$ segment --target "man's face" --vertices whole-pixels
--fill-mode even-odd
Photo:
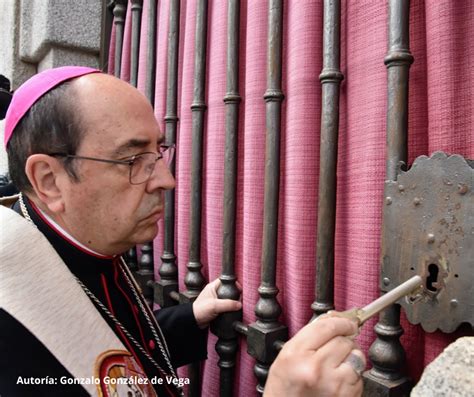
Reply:
[[[163,159],[157,162],[153,173],[148,182],[137,185],[129,184],[129,165],[103,163],[89,160],[73,159],[79,178],[79,183],[63,178],[61,189],[63,193],[64,211],[60,216],[60,223],[76,238],[90,248],[104,254],[117,254],[125,251],[135,244],[151,241],[158,232],[157,222],[163,211],[163,189],[173,189],[176,184]],[[129,85],[109,76],[94,74],[77,79],[74,83],[74,87],[77,91],[77,110],[83,122],[84,136],[76,155],[116,160],[126,159],[143,152],[156,152],[163,137],[154,116],[152,107],[142,95]]]

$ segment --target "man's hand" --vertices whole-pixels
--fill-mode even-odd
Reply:
[[[296,397],[309,396],[328,397],[339,396],[344,397],[361,396],[363,385],[360,375],[366,364],[365,357],[356,344],[350,337],[357,334],[357,326],[355,322],[345,318],[324,316],[302,328],[295,336],[286,343],[274,362],[270,369],[264,392],[264,397],[280,397],[289,396]]]
[[[197,323],[200,328],[204,328],[208,326],[210,322],[216,318],[220,313],[239,310],[242,306],[241,302],[228,299],[219,299],[217,295],[217,291],[221,284],[220,279],[216,279],[208,284],[207,284],[193,303],[193,312]]]

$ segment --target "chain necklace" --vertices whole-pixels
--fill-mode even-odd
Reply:
[[[34,226],[36,227],[27,210],[26,206],[24,202],[22,193],[19,193],[19,199],[20,209],[24,218],[30,223]]]
[[[157,343],[173,377],[178,378],[169,360],[169,351],[162,333],[155,319],[155,325],[151,322],[149,314],[145,308],[136,290],[138,287],[131,281],[133,280],[128,273],[129,271],[124,262],[122,257],[119,266],[135,298],[139,305],[152,332],[154,338]],[[154,359],[130,333],[120,322],[90,290],[73,274],[73,276],[78,284],[90,299],[95,302],[100,309],[120,328],[127,337],[154,366],[163,374],[167,374]],[[19,203],[22,214],[27,221],[36,227],[28,212],[21,193],[19,195]],[[185,396],[181,386],[175,385],[182,396]],[[163,346],[160,339],[157,334],[156,330],[159,331],[165,345]]]
[[[161,367],[153,358],[142,346],[130,333],[120,322],[105,306],[78,278],[74,276],[77,282],[88,296],[97,304],[100,308],[124,333],[127,337],[150,361],[161,373],[166,374],[168,373],[161,368]],[[173,377],[177,378],[177,377],[166,355],[164,354],[167,362],[170,366],[170,371]],[[162,344],[157,341],[160,345]],[[176,385],[176,387],[181,388]],[[180,390],[181,394],[183,392]]]
[[[163,355],[169,367],[173,374],[174,374],[172,365],[168,358],[170,355],[164,336],[152,312],[151,313],[147,303],[144,300],[142,295],[138,293],[139,287],[136,282],[129,270],[122,257],[120,257],[121,261],[119,267],[123,274],[132,292],[142,311],[155,339],[156,340]],[[156,329],[161,334],[159,339]],[[154,322],[153,321],[149,318],[153,318]],[[160,342],[163,341],[163,344]]]

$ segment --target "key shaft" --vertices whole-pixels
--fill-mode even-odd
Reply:
[[[397,301],[403,297],[413,292],[421,286],[422,286],[423,282],[422,278],[417,275],[409,279],[392,290],[381,296],[361,309],[358,315],[359,320],[361,325],[370,318],[381,311]]]
[[[341,312],[332,312],[334,315],[352,319],[358,322],[359,327],[363,325],[367,320],[403,297],[412,293],[423,286],[423,279],[417,275],[409,279],[392,290],[381,296],[362,308],[354,308]]]

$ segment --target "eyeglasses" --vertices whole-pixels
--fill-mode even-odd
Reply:
[[[175,150],[175,145],[159,145],[159,153],[153,152],[146,152],[135,155],[128,159],[120,160],[114,160],[74,155],[63,153],[50,153],[49,156],[61,157],[75,159],[89,160],[114,164],[129,165],[129,178],[130,184],[135,185],[146,183],[152,175],[155,169],[157,161],[163,159],[166,165],[169,166],[174,158]]]

